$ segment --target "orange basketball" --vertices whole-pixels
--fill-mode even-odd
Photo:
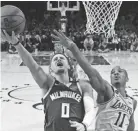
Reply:
[[[2,7],[1,8],[1,28],[2,30],[6,30],[9,35],[13,34],[12,33],[13,30],[17,36],[18,33],[19,34],[24,31],[26,20],[23,12],[17,7],[10,5],[6,5]]]

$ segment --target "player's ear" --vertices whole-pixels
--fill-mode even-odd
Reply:
[[[126,73],[126,82],[130,81],[129,80],[127,72]]]
[[[126,75],[126,82],[130,81],[129,80],[128,75]]]
[[[130,81],[129,80],[127,71],[125,70],[126,82]]]
[[[127,78],[126,76],[126,82],[130,81],[129,80],[128,76]]]

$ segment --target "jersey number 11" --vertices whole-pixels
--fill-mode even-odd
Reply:
[[[126,114],[123,114],[123,113],[119,112],[119,114],[117,119],[115,123],[116,126],[118,126],[122,128],[123,127],[124,119],[125,119]],[[119,121],[120,121],[120,124]],[[122,119],[122,120],[121,119]],[[121,120],[121,121],[120,120]]]

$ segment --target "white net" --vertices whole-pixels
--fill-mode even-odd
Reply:
[[[118,16],[119,11],[122,3],[122,1],[83,1],[83,4],[86,12],[87,22],[86,26],[86,30],[85,34],[91,34],[95,33],[99,34],[103,33],[108,37],[110,35],[114,32],[114,28],[115,22]]]

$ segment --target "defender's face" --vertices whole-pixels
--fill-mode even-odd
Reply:
[[[112,69],[111,74],[111,84],[114,85],[118,84],[125,85],[128,80],[128,77],[126,71],[118,66],[116,66],[116,67]]]
[[[67,59],[64,55],[60,54],[55,55],[52,59],[51,64],[51,68],[54,73],[63,73],[69,69],[70,67]]]

